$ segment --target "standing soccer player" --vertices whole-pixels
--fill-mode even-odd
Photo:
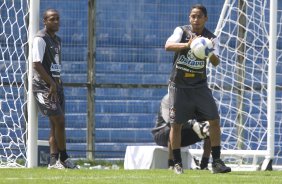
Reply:
[[[170,111],[170,121],[171,125],[170,138],[173,154],[175,166],[174,165],[175,173],[179,174],[183,173],[180,149],[181,143],[181,133],[182,125],[190,119],[207,120],[210,124],[210,130],[209,128],[213,162],[212,163],[212,173],[223,173],[230,172],[231,168],[226,166],[220,158],[221,152],[221,132],[219,122],[220,119],[216,104],[210,89],[208,88],[206,70],[206,64],[208,59],[215,67],[219,64],[217,40],[215,35],[205,28],[205,24],[208,19],[206,9],[203,5],[197,4],[191,7],[189,17],[190,25],[181,26],[176,28],[173,33],[168,39],[165,45],[165,49],[168,51],[174,51],[176,55],[173,68],[171,73],[169,85]],[[214,46],[214,51],[208,54],[208,58],[202,60],[195,58],[190,48],[190,45],[193,39],[198,36],[206,37],[213,40]]]
[[[42,114],[49,117],[50,125],[50,134],[49,138],[50,152],[50,163],[48,168],[63,169],[65,168],[74,169],[78,168],[70,160],[66,150],[65,120],[65,102],[62,82],[60,77],[61,71],[61,39],[55,34],[59,29],[60,16],[57,10],[53,9],[49,9],[44,12],[43,22],[45,28],[39,31],[34,39],[32,52],[33,56],[33,62],[34,74],[32,83],[34,96],[37,104]]]

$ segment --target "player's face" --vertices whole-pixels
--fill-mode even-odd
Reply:
[[[44,24],[46,28],[49,32],[54,33],[58,31],[59,29],[60,18],[58,12],[54,11],[49,11],[48,13],[47,11],[46,17],[44,21]]]
[[[196,30],[201,30],[203,29],[208,18],[204,14],[200,9],[195,8],[191,10],[189,17],[190,24],[192,25],[193,29],[193,30],[198,31]]]

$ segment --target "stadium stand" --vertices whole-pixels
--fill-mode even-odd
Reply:
[[[179,14],[187,11],[187,7],[177,1],[163,1],[159,3],[155,1],[127,1],[97,1],[96,22],[96,52],[95,79],[97,84],[166,84],[169,76],[173,54],[164,51],[164,43],[174,27],[178,25],[186,24],[187,17]],[[123,159],[127,145],[132,145],[154,144],[150,131],[154,123],[160,100],[167,90],[164,86],[163,88],[95,88],[95,158],[102,159]],[[77,82],[82,83],[87,81],[87,21],[73,16],[71,9],[76,7],[70,7],[68,11],[64,11],[64,3],[55,2],[57,7],[62,10],[62,27],[60,32],[64,41],[63,54],[64,63],[63,68],[64,72],[63,79],[65,83]],[[67,105],[67,127],[68,149],[73,150],[74,157],[85,157],[86,143],[86,117],[87,107],[86,88],[77,88],[67,87],[66,91]],[[223,1],[212,2],[203,0],[199,2],[207,6],[209,14],[209,21],[207,25],[211,30],[215,29],[220,12],[213,9],[222,9]],[[40,124],[40,138],[44,139],[48,137],[47,130],[47,121]],[[51,3],[44,0],[42,10]],[[86,13],[88,6],[78,5]],[[220,113],[227,113],[223,106]],[[200,1],[188,1],[192,4]],[[228,81],[228,74],[224,80]],[[261,103],[254,99],[254,103]],[[224,131],[229,132],[227,127]]]
[[[184,1],[171,1],[167,0],[155,1],[109,0],[107,1],[97,1],[96,16],[96,28],[95,79],[97,84],[167,84],[170,71],[173,54],[164,51],[164,43],[175,26],[186,24],[187,16],[179,14],[187,11]],[[150,131],[154,124],[160,101],[167,92],[166,87],[138,88],[95,88],[95,95],[95,138],[95,159],[123,159],[127,145],[154,145]],[[60,1],[52,0],[41,0],[41,12],[50,7],[56,7],[61,14],[61,28],[59,33],[63,42],[63,83],[87,83],[87,0],[73,1],[67,4],[67,10],[65,0]],[[67,87],[65,89],[66,98],[67,146],[73,158],[86,158],[87,110],[87,87]],[[211,30],[215,29],[220,12],[214,9],[221,10],[224,0],[213,1],[205,0],[200,1],[192,0],[188,4],[202,3],[207,6],[209,14],[209,21],[207,25]],[[48,140],[49,128],[48,119],[39,116],[39,140]],[[277,108],[277,113],[282,114],[280,103]],[[253,95],[253,103],[261,103]],[[250,127],[255,126],[256,122],[250,120]],[[223,106],[219,113],[227,113]],[[282,67],[277,67],[277,73],[281,73]],[[282,92],[278,90],[277,95],[281,98]],[[226,96],[220,97],[223,103]],[[278,84],[282,85],[282,80],[278,80]],[[7,127],[0,127],[2,132]],[[228,132],[228,127],[222,131]],[[10,105],[14,105],[11,98]],[[227,76],[224,80],[229,81]],[[26,68],[24,62],[22,67]],[[1,76],[3,74],[0,66]]]

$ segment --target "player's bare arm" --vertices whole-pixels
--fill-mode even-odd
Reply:
[[[211,62],[213,66],[217,66],[218,65],[220,61],[217,55],[213,53],[212,53],[210,57],[209,58],[210,63]]]
[[[167,39],[165,46],[165,50],[168,51],[172,51],[176,52],[181,51],[181,50],[190,48],[191,43],[193,39],[191,38],[185,43],[180,43],[182,37],[183,31],[180,27],[177,27],[174,31],[172,35]]]
[[[165,46],[165,50],[168,51],[172,51],[176,52],[181,51],[181,50],[190,48],[190,43],[191,45],[190,39],[189,42],[185,43],[181,43],[171,42],[167,41],[169,42],[166,42]]]
[[[214,46],[214,50],[209,57],[209,61],[211,62],[213,66],[217,66],[220,62],[220,60],[218,56],[218,43],[217,45],[218,40],[216,38],[214,39],[215,38],[211,39],[212,42]]]

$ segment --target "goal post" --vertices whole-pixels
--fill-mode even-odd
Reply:
[[[270,8],[269,13],[270,13],[269,34],[269,59],[268,76],[267,97],[267,134],[268,132],[267,141],[267,149],[268,153],[266,156],[266,162],[269,158],[271,161],[274,157],[274,150],[275,138],[274,140],[275,133],[274,128],[275,130],[275,123],[276,101],[276,64],[277,60],[276,56],[277,29],[277,0],[270,0]]]
[[[38,130],[38,121],[37,110],[33,96],[32,89],[32,40],[39,28],[39,8],[40,0],[20,0],[16,1],[0,1],[0,22],[1,26],[0,31],[0,88],[0,167],[37,167],[38,152],[37,148]]]
[[[221,64],[215,68],[213,67],[208,67],[208,81],[220,110],[222,133],[222,157],[231,165],[242,170],[248,167],[252,167],[252,170],[272,170],[272,163],[278,167],[281,160],[279,153],[280,148],[279,143],[275,143],[275,136],[280,136],[279,132],[275,132],[276,112],[276,66],[278,61],[277,57],[277,47],[276,43],[281,32],[277,33],[277,30],[281,31],[282,24],[277,21],[280,19],[282,10],[278,10],[277,0],[264,1],[258,0],[244,1],[246,0],[226,0],[223,6],[221,15],[215,33],[219,39],[220,54]],[[196,149],[191,149],[191,153],[198,155],[203,153]],[[279,18],[276,13],[280,11]],[[281,52],[278,57],[281,58]]]
[[[31,64],[33,63],[32,56],[32,47],[33,39],[35,35],[39,29],[40,5],[40,0],[31,0],[30,2],[29,23],[28,37],[29,43],[28,72],[28,79],[29,83],[28,88],[28,129],[27,150],[27,166],[28,168],[37,167],[38,165],[37,161],[38,155],[38,147],[37,143],[38,137],[38,114],[32,90],[33,65]]]

